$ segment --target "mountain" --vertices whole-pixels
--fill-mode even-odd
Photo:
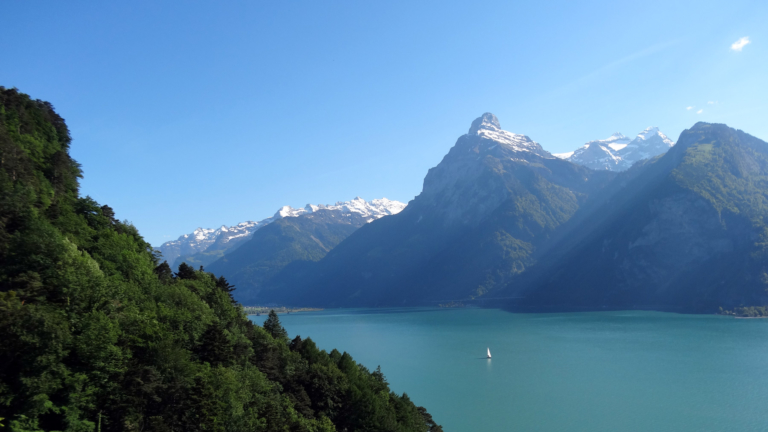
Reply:
[[[66,124],[50,104],[0,86],[0,420],[4,431],[186,431],[385,431],[442,432],[425,408],[416,406],[407,395],[392,392],[381,370],[370,371],[345,352],[320,350],[310,338],[291,340],[273,312],[262,325],[253,323],[231,297],[232,288],[224,278],[183,265],[174,275],[167,263],[161,263],[135,227],[118,219],[111,208],[79,194],[78,179],[83,176],[78,163],[69,156],[71,138]]]
[[[316,205],[308,204],[303,208],[282,207],[271,217],[257,222],[247,221],[230,227],[223,225],[217,229],[210,229],[198,228],[192,233],[180,236],[177,240],[164,243],[157,248],[162,254],[165,260],[175,269],[183,262],[195,266],[205,266],[220,258],[246,241],[258,230],[278,220],[288,217],[297,217],[324,209],[333,210],[345,214],[359,214],[364,221],[369,222],[383,216],[398,213],[405,207],[404,203],[385,198],[372,200],[368,202],[357,196],[355,199],[330,205]]]
[[[703,312],[766,304],[768,284],[768,143],[722,124],[698,123],[681,134],[675,146],[664,155],[637,165],[627,172],[620,174],[600,198],[582,208],[572,219],[573,225],[564,225],[556,243],[551,245],[532,271],[502,291],[506,297],[526,297],[518,303],[532,307],[597,308],[643,308]]]
[[[591,141],[573,152],[555,154],[554,156],[597,170],[624,171],[628,169],[637,161],[647,159],[667,152],[675,143],[655,127],[649,127],[637,135],[634,139],[630,139],[619,133],[615,133],[607,139]]]
[[[399,214],[377,220],[360,228],[334,248],[321,261],[293,266],[274,276],[260,293],[260,301],[329,306],[388,305],[417,304],[485,295],[499,287],[533,263],[533,254],[540,243],[549,237],[555,228],[569,219],[589,196],[599,190],[616,175],[611,172],[597,172],[553,156],[528,137],[503,130],[494,114],[486,113],[472,123],[468,133],[460,137],[440,163],[428,171],[421,193]]]
[[[229,227],[224,225],[217,229],[198,228],[191,233],[180,236],[177,240],[165,242],[157,248],[161,253],[164,259],[170,263],[173,268],[177,268],[180,263],[184,261],[194,264],[204,265],[211,261],[205,256],[213,255],[215,260],[222,255],[225,250],[236,246],[252,235],[258,229],[274,221],[275,216],[258,222],[248,221]],[[177,259],[183,257],[181,261]]]
[[[369,204],[358,198],[348,203],[340,203],[335,206],[314,207],[306,211],[296,211],[256,231],[252,237],[208,266],[207,269],[215,273],[225,275],[227,279],[237,287],[236,297],[239,302],[245,305],[257,305],[262,287],[274,276],[291,264],[318,261],[341,242],[360,227],[381,217],[386,213],[395,214],[404,208],[404,204],[387,200],[375,200]]]

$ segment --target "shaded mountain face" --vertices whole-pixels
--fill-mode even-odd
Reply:
[[[237,287],[235,294],[237,300],[246,306],[258,304],[264,284],[294,262],[310,263],[319,260],[344,239],[371,220],[371,214],[335,208],[322,208],[293,217],[282,218],[257,231],[239,247],[209,265],[206,269],[224,275],[230,283]]]
[[[274,277],[265,285],[260,295],[260,300],[296,305],[349,306],[396,305],[446,301],[487,294],[505,283],[533,263],[533,253],[555,228],[570,218],[589,195],[601,189],[615,175],[610,172],[597,172],[554,157],[529,137],[504,131],[493,114],[487,113],[473,122],[468,133],[460,137],[438,166],[429,170],[421,193],[399,214],[386,217],[363,226],[316,263],[292,266]]]
[[[243,244],[258,230],[280,219],[290,217],[296,217],[322,210],[338,210],[341,214],[354,213],[360,215],[364,221],[369,222],[384,216],[398,213],[405,207],[404,203],[385,198],[366,201],[359,197],[354,199],[329,205],[318,205],[308,204],[303,208],[293,208],[289,206],[283,206],[271,217],[256,222],[252,221],[246,221],[230,227],[223,225],[218,229],[197,228],[193,233],[180,236],[177,240],[164,243],[157,249],[162,253],[164,259],[175,269],[183,262],[193,266],[206,266]]]
[[[555,154],[555,156],[595,170],[625,171],[638,161],[654,157],[668,151],[675,143],[655,127],[649,127],[640,133],[632,140],[617,132],[607,139],[591,141],[573,152]]]
[[[768,144],[743,132],[717,124],[699,123],[682,133],[676,145],[666,154],[620,175],[600,199],[584,207],[573,218],[578,224],[563,226],[558,245],[551,247],[536,267],[523,278],[504,290],[506,296],[526,296],[522,304],[539,307],[632,308],[668,309],[711,312],[720,307],[728,309],[736,306],[765,304],[768,277]]]

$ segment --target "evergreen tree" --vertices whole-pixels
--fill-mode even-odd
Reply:
[[[303,345],[303,341],[299,335],[297,335],[290,343],[288,348],[292,351],[301,351]]]
[[[226,293],[229,298],[229,302],[236,306],[238,300],[235,300],[235,296],[231,294],[235,289],[235,285],[230,285],[224,277],[225,276],[221,276],[217,279],[212,273],[211,276],[216,283],[216,288],[220,289],[222,292]]]
[[[235,288],[235,286],[234,285],[230,285],[224,276],[220,276],[216,281],[216,286],[221,290],[229,294],[233,292]]]
[[[424,420],[428,427],[428,432],[443,432],[442,426],[441,426],[434,422],[432,415],[428,413],[424,407],[417,407],[417,409],[424,419]]]
[[[193,268],[184,262],[179,265],[178,271],[175,276],[180,279],[187,279],[185,280],[195,279],[196,274]]]
[[[284,341],[288,343],[288,335],[286,331],[281,324],[277,314],[274,310],[271,310],[268,316],[263,325],[264,329],[275,339]]]
[[[196,353],[201,361],[207,362],[213,366],[223,365],[228,366],[234,358],[233,344],[229,340],[225,332],[220,323],[217,322],[210,325],[202,335],[200,343],[196,349]]]
[[[157,275],[159,280],[163,282],[170,282],[173,278],[173,273],[170,267],[167,262],[168,261],[163,261],[163,263],[159,265],[154,269],[154,273]]]
[[[115,214],[113,209],[107,205],[103,205],[101,208],[101,212],[104,217],[108,219],[111,224],[113,225],[117,224],[118,220],[115,218]]]

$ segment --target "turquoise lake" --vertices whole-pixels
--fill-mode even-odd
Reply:
[[[378,364],[395,392],[406,392],[417,405],[425,406],[445,431],[768,431],[768,320],[636,311],[540,314],[519,314],[489,309],[408,309],[349,309],[279,315],[290,335],[310,336],[322,349],[348,351],[356,361],[374,370]],[[488,346],[494,359],[484,359]],[[266,317],[252,317],[253,321],[262,322]]]

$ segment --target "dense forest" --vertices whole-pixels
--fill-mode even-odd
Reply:
[[[175,274],[129,222],[118,220],[112,209],[78,193],[79,166],[69,155],[70,137],[66,124],[49,103],[33,99],[15,89],[0,88],[0,342],[0,430],[19,431],[441,431],[426,410],[390,390],[381,370],[369,371],[346,353],[321,351],[310,338],[290,340],[274,312],[261,327],[252,323],[232,298],[233,287],[222,277],[183,264]]]

